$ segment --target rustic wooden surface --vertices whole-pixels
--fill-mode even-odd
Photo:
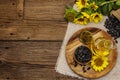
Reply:
[[[74,1],[75,0],[0,0],[0,80],[78,80],[78,79],[62,75],[63,74],[56,73],[54,69],[55,65],[59,52],[63,39],[64,38],[67,26],[67,22],[64,21],[63,16],[63,15],[65,11],[65,5],[68,4],[73,5]]]

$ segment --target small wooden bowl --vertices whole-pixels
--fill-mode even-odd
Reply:
[[[91,56],[91,59],[87,62],[83,63],[77,60],[75,56],[75,51],[74,54],[73,58],[79,65],[84,64],[89,64],[92,58]],[[88,48],[90,48],[86,45],[83,45]],[[81,46],[83,46],[82,44]],[[80,47],[80,46],[79,45],[79,47]],[[92,51],[91,52],[92,54]],[[93,57],[93,54],[92,55]]]

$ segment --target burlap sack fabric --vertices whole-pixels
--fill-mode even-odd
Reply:
[[[115,16],[120,22],[120,9],[116,10],[113,10],[111,11],[111,15]]]
[[[79,25],[72,23],[69,22],[68,25],[64,40],[62,45],[60,51],[56,64],[55,68],[56,72],[66,75],[79,78],[79,79],[83,78],[73,72],[68,65],[66,60],[65,53],[65,48],[67,43],[69,39],[74,33],[80,29],[88,27],[96,27],[102,29],[106,31],[106,28],[104,27],[104,23],[107,17],[105,15],[103,18],[103,21],[98,23],[99,24],[91,23],[90,23],[84,26],[83,25]],[[110,72],[106,75],[100,78],[94,80],[119,80],[120,78],[119,74],[120,76],[120,49],[119,51],[120,45],[120,39],[119,37],[117,46],[118,48],[118,54],[117,61],[115,67],[110,71],[112,72]],[[76,9],[76,7],[74,4],[74,9]]]

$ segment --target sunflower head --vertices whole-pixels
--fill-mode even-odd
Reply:
[[[78,14],[76,10],[72,9],[66,9],[66,11],[64,15],[64,18],[68,21],[72,22],[77,15]]]
[[[89,0],[78,0],[76,3],[76,4],[78,8],[78,10],[80,10],[85,7],[87,7],[88,3],[86,2]]]
[[[74,19],[74,23],[79,24],[80,24],[84,25],[88,23],[89,19],[83,16],[79,17]]]
[[[90,3],[91,8],[95,10],[99,9],[98,8],[98,6],[94,3],[96,2],[91,2],[93,3]]]
[[[93,56],[91,61],[91,65],[94,70],[99,72],[103,70],[107,67],[109,63],[108,62],[108,58],[107,57],[103,57],[102,55],[102,57],[98,56]]]
[[[77,19],[76,17],[74,21],[76,24],[80,24],[84,25],[88,23],[89,21],[90,16],[85,12],[81,12],[81,16],[80,14]]]
[[[98,13],[94,13],[92,14],[91,15],[90,19],[91,23],[93,21],[96,23],[100,22],[101,20],[102,22],[102,15]]]

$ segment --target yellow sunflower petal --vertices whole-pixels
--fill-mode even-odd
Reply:
[[[97,67],[95,66],[93,66],[94,70],[97,71]]]
[[[80,12],[82,13],[84,17],[89,18],[91,16],[89,15],[85,12]]]

